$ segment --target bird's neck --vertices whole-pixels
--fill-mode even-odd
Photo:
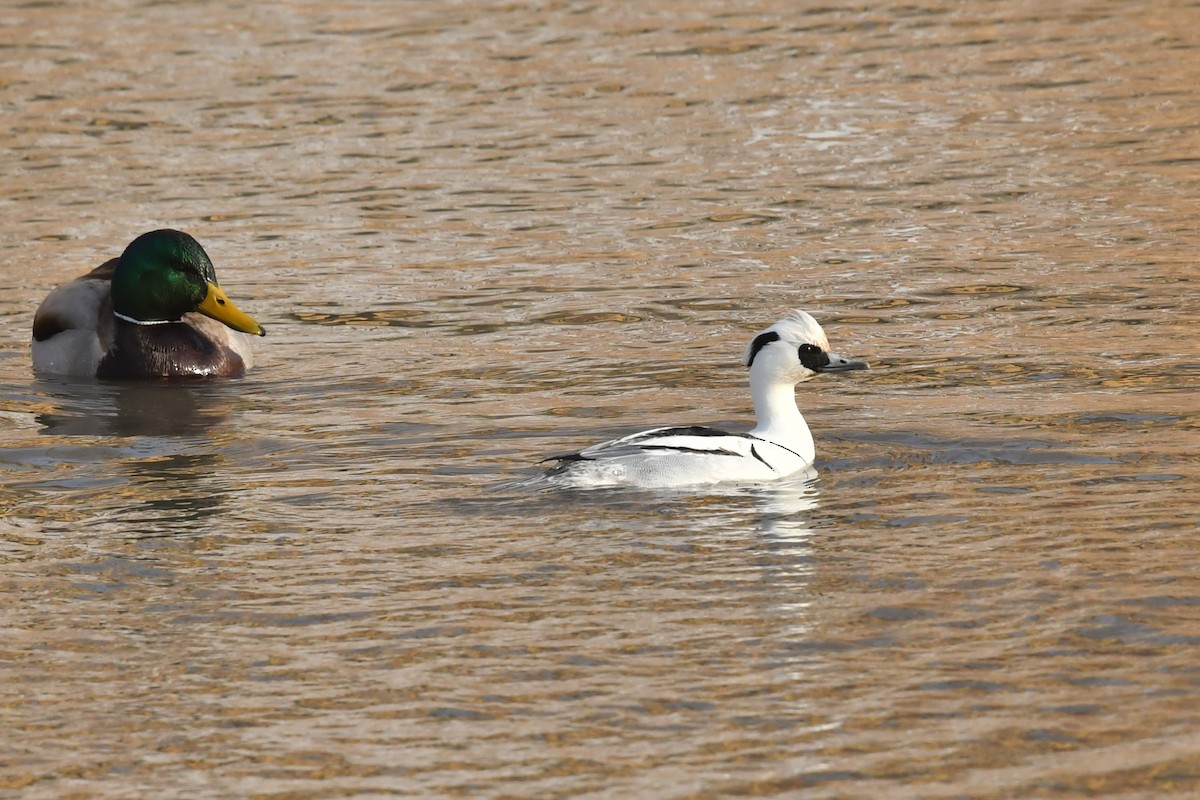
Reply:
[[[757,381],[752,377],[751,388],[757,423],[750,435],[777,443],[799,454],[806,454],[810,461],[815,449],[813,439],[807,424],[797,406],[795,399],[795,385],[787,382],[771,381]]]

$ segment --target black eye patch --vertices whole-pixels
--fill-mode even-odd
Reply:
[[[805,343],[798,348],[799,360],[803,366],[815,372],[828,365],[830,361],[828,354],[824,352],[821,348],[815,345]]]
[[[779,333],[772,331],[768,331],[757,336],[752,342],[746,366],[748,368],[753,365],[757,353],[765,346],[780,339]]]

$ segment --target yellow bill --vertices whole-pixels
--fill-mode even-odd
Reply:
[[[265,330],[252,318],[237,308],[220,287],[209,281],[207,294],[196,310],[236,330],[261,336],[265,336]]]

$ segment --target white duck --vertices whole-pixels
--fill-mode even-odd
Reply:
[[[810,314],[796,309],[786,317],[755,336],[744,352],[741,362],[749,368],[751,393],[758,423],[749,433],[737,434],[700,426],[660,427],[595,445],[578,452],[546,460],[558,462],[545,473],[548,480],[558,485],[580,488],[615,486],[659,488],[726,482],[767,482],[791,475],[810,466],[816,457],[813,437],[795,402],[795,385],[819,374],[868,369],[868,364],[831,353],[824,331]]]

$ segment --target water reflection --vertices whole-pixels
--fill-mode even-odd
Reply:
[[[225,512],[229,493],[226,482],[213,476],[221,468],[223,459],[212,452],[170,454],[157,457],[127,460],[122,466],[130,478],[128,492],[123,494],[129,503],[112,516],[134,527],[138,537],[154,537],[166,532],[192,535],[209,530],[211,521],[218,518]]]
[[[764,596],[770,598],[772,615],[777,619],[780,638],[788,640],[807,639],[813,629],[812,610],[813,586],[820,556],[814,551],[813,536],[815,513],[819,506],[820,495],[815,468],[810,466],[806,471],[781,481],[756,488],[751,494],[754,502],[756,527],[761,539],[758,546],[771,558],[763,563]]]
[[[0,767],[0,785],[31,795],[247,795],[566,796],[863,796],[1195,796],[1197,619],[1195,346],[1196,48],[1175,4],[950,3],[882,5],[779,3],[350,3],[11,5],[3,99],[11,148],[0,315],[0,576],[13,598],[0,618],[5,728],[23,753]],[[276,314],[268,360],[242,383],[171,387],[29,383],[28,320],[41,297],[150,212],[214,240],[238,292]],[[744,378],[728,347],[789,306],[820,307],[861,353],[886,356],[890,367],[839,387],[815,382],[807,399],[821,479],[703,494],[490,492],[483,487],[542,455],[664,419],[745,420]]]
[[[164,383],[146,382],[114,383],[40,381],[36,387],[49,409],[35,414],[35,420],[43,427],[42,434],[54,436],[190,436],[201,435],[228,420],[232,404],[230,398],[195,385],[177,382]]]
[[[816,468],[810,467],[796,474],[769,484],[721,484],[655,491],[625,488],[565,489],[529,479],[496,485],[497,500],[476,506],[481,515],[494,517],[498,510],[518,516],[530,524],[559,515],[594,520],[595,530],[632,546],[710,549],[739,564],[736,572],[725,576],[730,582],[750,581],[772,609],[769,616],[779,621],[781,633],[791,637],[807,633],[810,586],[819,560],[813,550],[812,536],[820,503],[820,491]],[[634,528],[636,520],[665,519],[674,520],[675,526],[664,537],[645,532],[637,543],[630,543],[619,531]],[[592,531],[580,530],[579,535],[590,535]]]
[[[46,446],[14,449],[10,455],[35,462],[52,471],[40,479],[23,483],[23,492],[41,492],[68,489],[88,493],[64,521],[76,527],[82,521],[103,519],[136,536],[176,532],[198,533],[207,529],[209,520],[223,513],[232,484],[226,477],[232,458],[225,452],[231,415],[237,399],[229,393],[233,385],[206,385],[186,383],[111,383],[38,381],[33,387],[33,418],[41,438],[52,441]]]
[[[799,544],[808,542],[812,532],[812,513],[819,505],[819,493],[816,468],[811,466],[804,470],[783,480],[755,487],[750,494],[754,500],[759,520],[759,529],[770,542]]]

